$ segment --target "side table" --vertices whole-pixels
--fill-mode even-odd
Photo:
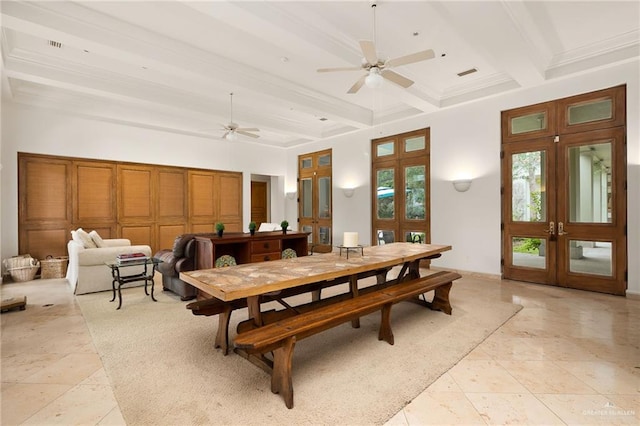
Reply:
[[[116,293],[116,282],[118,283],[117,288],[117,293],[119,302],[117,309],[118,311],[121,307],[122,301],[121,290],[121,286],[125,284],[137,281],[144,281],[145,294],[149,295],[147,288],[148,281],[151,283],[151,299],[156,303],[157,301],[154,296],[154,275],[158,264],[162,263],[162,260],[151,257],[141,260],[132,261],[124,263],[119,263],[115,260],[113,261],[105,262],[106,266],[110,267],[113,279],[112,284],[113,297],[110,302],[115,301]],[[133,266],[144,266],[144,271],[136,274],[123,275],[121,270],[125,269]]]

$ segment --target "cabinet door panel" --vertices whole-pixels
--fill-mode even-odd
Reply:
[[[148,167],[122,166],[121,164],[118,168],[118,177],[119,199],[118,212],[120,221],[151,221],[154,219],[153,214],[153,203],[152,196],[153,192],[152,177],[152,169]]]
[[[74,204],[74,223],[89,222],[102,222],[111,223],[116,220],[116,202],[115,198],[116,190],[116,168],[113,164],[97,162],[74,162],[74,174],[73,179],[75,191]]]
[[[189,172],[189,206],[190,218],[195,219],[209,218],[213,220],[216,214],[214,206],[214,195],[215,189],[214,176],[212,173],[198,172]]]
[[[153,225],[122,225],[120,233],[122,237],[130,240],[132,245],[148,245],[152,247],[152,251],[154,250],[153,237]]]
[[[184,234],[186,230],[184,224],[178,224],[174,225],[158,225],[158,242],[157,249],[172,249],[175,238],[179,235]]]
[[[45,221],[70,221],[70,210],[67,201],[70,197],[71,186],[70,175],[71,162],[62,160],[52,160],[41,158],[22,158],[19,163],[20,187],[20,205],[21,215],[24,221],[30,223],[39,223]]]
[[[70,238],[70,232],[65,228],[57,229],[32,229],[25,232],[24,244],[26,249],[20,253],[29,253],[33,258],[40,259],[45,259],[47,255],[58,256],[67,256],[67,243]]]
[[[187,216],[186,211],[186,180],[185,171],[180,170],[162,170],[158,171],[158,186],[157,191],[158,195],[157,218],[159,221],[170,219],[181,219],[185,220]]]

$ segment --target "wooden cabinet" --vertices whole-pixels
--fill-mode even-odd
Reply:
[[[224,222],[228,231],[240,231],[242,227],[242,173],[225,171],[191,169],[176,167],[18,153],[19,182],[18,186],[19,208],[18,219],[19,253],[30,253],[34,258],[44,259],[47,255],[60,256],[66,255],[70,231],[81,227],[88,231],[95,230],[104,238],[128,238],[135,244],[149,245],[154,253],[163,248],[171,248],[176,236],[184,233],[213,232],[216,222]]]
[[[196,269],[209,269],[214,268],[215,260],[223,255],[232,255],[238,264],[247,263],[253,263],[280,259],[282,251],[288,248],[295,250],[298,256],[304,256],[308,254],[307,232],[289,232],[285,235],[281,232],[263,232],[257,233],[253,236],[247,233],[225,233],[222,237],[212,234],[196,236]]]

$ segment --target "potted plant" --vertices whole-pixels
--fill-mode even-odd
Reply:
[[[251,235],[254,235],[256,231],[256,226],[257,228],[256,222],[252,221],[251,221],[248,226],[249,230]]]
[[[225,228],[224,224],[220,222],[218,222],[217,224],[216,222],[215,228],[219,237],[221,237],[223,236],[223,232]]]
[[[285,234],[287,233],[287,229],[289,225],[288,221],[287,220],[283,220],[280,225],[282,229],[283,234]]]

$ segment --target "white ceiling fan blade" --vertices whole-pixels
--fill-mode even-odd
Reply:
[[[247,132],[239,129],[236,129],[236,133],[239,134],[253,138],[259,138],[259,135],[257,135],[250,133]]]
[[[347,93],[349,94],[353,94],[357,92],[363,85],[367,76],[367,74],[365,74],[349,89]]]
[[[353,71],[362,70],[362,67],[358,66],[360,67],[345,67],[325,68],[321,68],[316,71],[321,73],[324,72],[348,71]]]
[[[377,65],[378,61],[377,55],[374,43],[372,41],[362,40],[359,42],[364,57],[370,65]]]
[[[239,131],[243,131],[256,132],[261,130],[257,128],[256,128],[236,128],[236,131],[241,132]]]
[[[228,130],[226,131],[225,131],[221,138],[224,139],[226,139],[227,135],[231,132]]]
[[[410,86],[415,82],[411,80],[398,74],[393,71],[386,69],[382,71],[382,76],[387,79],[405,88]]]
[[[385,64],[385,67],[394,67],[431,59],[435,57],[434,51],[431,49],[419,52],[396,58],[388,60]]]

